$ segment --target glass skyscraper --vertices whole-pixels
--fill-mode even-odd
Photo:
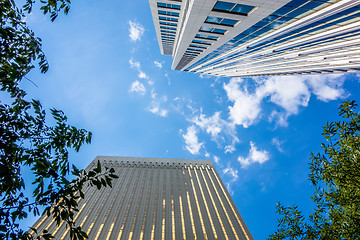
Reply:
[[[219,0],[149,0],[150,6],[161,53],[173,56],[172,69],[229,77],[239,76],[246,77],[277,75],[310,74],[327,73],[355,72],[360,71],[360,4],[358,0]]]
[[[92,240],[99,239],[103,240],[112,239],[212,239],[240,239],[248,240],[253,239],[242,218],[214,167],[211,161],[207,160],[166,159],[154,158],[108,157],[98,156],[86,169],[96,168],[98,159],[103,166],[113,167],[120,178],[113,180],[113,188],[108,187],[97,190],[96,186],[87,186],[84,190],[86,198],[79,201],[79,211],[75,216],[75,223],[83,229]],[[33,225],[39,232],[46,228],[56,239],[70,239],[69,230],[65,223],[56,224],[53,218],[44,215]]]

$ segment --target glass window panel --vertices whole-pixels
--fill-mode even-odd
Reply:
[[[161,32],[171,33],[176,34],[176,32],[174,31],[165,30],[161,30]]]
[[[212,45],[211,44],[210,42],[198,40],[195,39],[191,42],[196,43],[208,45]]]
[[[207,27],[202,27],[201,26],[200,31],[212,32],[214,29],[215,28]]]
[[[207,36],[207,39],[217,40],[218,38],[219,37],[213,36]]]
[[[247,15],[256,7],[252,6],[246,5],[241,4],[237,4],[233,9],[231,12],[232,13],[236,13],[240,14]]]
[[[242,39],[248,35],[242,34],[237,35],[235,38],[234,36],[234,40],[238,40]]]
[[[171,8],[180,10],[180,5],[178,5],[172,4],[172,7]]]
[[[319,20],[319,22],[321,22],[326,23],[336,19],[342,16],[339,14],[334,14],[326,18]]]
[[[157,5],[159,7],[166,7],[166,4],[164,3],[158,2]]]
[[[286,14],[286,17],[295,18],[309,11],[313,11],[311,10],[298,8],[298,9],[295,10],[290,13]]]
[[[164,20],[169,21],[178,22],[178,19],[174,18],[160,16],[159,17],[160,20]]]
[[[194,47],[199,48],[206,49],[207,47],[202,46],[194,44],[190,44],[190,47]]]
[[[196,37],[203,38],[207,38],[207,35],[203,34],[196,34],[195,38]]]
[[[239,21],[237,20],[230,19],[215,17],[209,16],[205,21],[205,23],[219,24],[220,25],[233,26]]]
[[[261,21],[270,22],[271,22],[278,19],[279,17],[280,16],[270,15],[266,17]]]
[[[223,19],[224,18],[213,17],[209,16],[205,21],[206,23],[210,23],[219,24]]]
[[[228,12],[230,12],[233,7],[234,7],[235,3],[224,2],[222,1],[217,1],[217,2],[214,7],[213,10],[223,11]]]
[[[262,20],[253,25],[256,27],[260,27],[258,28],[263,27],[270,23],[269,21]]]
[[[194,37],[207,39],[216,40],[219,38],[215,36],[210,36],[203,34],[196,34],[196,36]]]
[[[307,0],[295,0],[291,1],[284,6],[293,7],[298,7],[302,5],[307,2],[309,1]]]
[[[177,26],[177,24],[176,23],[168,22],[164,22],[160,21],[160,24],[163,25]]]
[[[341,15],[346,15],[350,14],[359,10],[358,8],[352,7],[352,8],[344,10],[344,11],[337,13]]]
[[[313,1],[309,2],[306,4],[302,6],[301,7],[301,8],[308,9],[314,9],[324,4],[325,4],[325,3]],[[328,5],[327,3],[326,5]]]
[[[360,16],[352,15],[350,16],[348,16],[335,21],[331,22],[331,24],[338,24],[342,25],[346,24],[346,22],[355,18],[355,19],[359,17]],[[358,13],[357,15],[359,15]],[[358,21],[360,21],[359,19]]]
[[[160,28],[165,29],[176,30],[176,28],[175,27],[161,26],[160,27]]]
[[[164,15],[175,16],[179,16],[179,13],[173,12],[168,11],[158,10],[158,14]]]
[[[295,9],[295,7],[292,7],[284,6],[282,7],[273,13],[272,14],[272,15],[277,16],[283,16]]]
[[[215,28],[213,31],[213,33],[223,34],[227,32],[227,30]]]
[[[229,26],[233,26],[238,23],[238,20],[228,19],[224,18],[222,22],[220,23],[223,25]]]
[[[200,52],[203,52],[203,50],[201,49],[190,48],[189,46],[188,50]]]
[[[243,32],[242,33],[242,34],[247,35],[248,35],[259,29],[260,28],[255,27],[251,27],[249,28]]]
[[[272,29],[268,28],[262,28],[260,29],[259,29],[253,33],[251,34],[258,36],[262,35],[262,34],[267,32]]]

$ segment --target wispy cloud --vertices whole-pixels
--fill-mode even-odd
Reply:
[[[141,68],[140,63],[140,62],[133,60],[133,59],[132,57],[129,61],[129,63],[131,68],[137,68],[135,69],[140,70],[140,66]]]
[[[139,40],[141,40],[142,35],[143,35],[145,30],[143,26],[141,24],[134,21],[129,20],[128,22],[129,26],[129,36],[131,41],[135,42]]]
[[[133,82],[129,90],[131,92],[135,92],[141,95],[144,95],[146,91],[145,86],[137,80]]]
[[[149,78],[145,73],[140,70],[138,76],[140,79],[148,79]]]
[[[284,150],[283,150],[281,145],[284,143],[278,139],[280,138],[276,137],[272,139],[272,144],[276,147],[279,152],[284,152]]]
[[[141,68],[141,66],[140,62],[137,61],[132,58],[130,58],[129,63],[131,68],[135,68],[138,72],[138,77],[141,79],[148,79],[150,82],[150,77],[144,72],[143,71]],[[150,85],[152,85],[151,83]]]
[[[203,147],[203,143],[198,140],[197,133],[198,133],[195,126],[191,126],[187,128],[187,132],[181,136],[184,138],[186,146],[185,147],[191,154],[195,155],[200,153],[200,149]]]
[[[231,187],[231,184],[235,182],[236,182],[239,177],[238,174],[238,170],[233,168],[228,164],[228,166],[227,167],[223,169],[222,173],[224,174],[222,175],[226,175],[230,176],[230,180],[225,183],[226,186],[230,194],[233,195],[234,193],[234,192]]]
[[[245,158],[241,156],[238,157],[238,161],[240,162],[242,168],[245,168],[254,163],[257,163],[262,164],[267,161],[268,161],[270,157],[268,151],[264,150],[258,150],[258,149],[255,145],[255,143],[251,141],[250,144],[250,150],[248,156]]]
[[[163,65],[163,62],[154,61],[154,65],[160,69],[162,69]]]
[[[151,99],[152,99],[149,107],[148,110],[154,114],[158,115],[162,117],[166,117],[168,113],[168,109],[167,111],[162,105],[167,102],[167,98],[165,95],[160,98],[158,98],[157,94],[154,89],[152,89],[151,94]]]
[[[149,108],[149,111],[153,113],[154,114],[158,115],[162,117],[166,117],[168,113],[168,111],[164,109],[160,109],[159,106],[153,106]]]

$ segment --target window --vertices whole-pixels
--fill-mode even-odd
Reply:
[[[207,45],[211,45],[211,43],[210,42],[198,40],[195,39],[191,42],[194,43]]]
[[[219,38],[215,36],[211,36],[203,34],[196,34],[195,38],[196,36],[196,38],[207,39],[212,40],[216,40]]]
[[[170,4],[158,2],[157,5],[158,7],[165,8],[175,9],[180,10],[180,5],[172,4]]]
[[[168,17],[159,16],[159,20],[164,20],[169,21],[178,22],[178,19],[174,18]]]
[[[205,21],[205,23],[208,23],[222,25],[234,27],[233,26],[238,23],[238,20],[229,19],[216,17],[209,16]]]
[[[175,12],[166,11],[160,10],[158,10],[158,14],[163,15],[175,16],[178,17],[179,15],[179,13]]]
[[[176,32],[176,28],[175,27],[161,26],[160,27],[162,29],[164,29],[175,30]]]
[[[227,31],[227,30],[215,28],[207,27],[201,27],[199,31],[204,32],[210,32],[212,33],[224,35]]]
[[[197,48],[206,49],[207,47],[202,46],[194,44],[190,44],[190,47],[196,47]]]
[[[202,51],[204,50],[200,49],[191,48],[190,47],[186,50],[198,52],[204,52]]]
[[[160,21],[160,25],[164,25],[173,26],[177,26],[177,23],[165,22]]]
[[[162,33],[161,34],[162,38],[164,36],[168,36],[175,37],[175,35],[174,34]]]
[[[165,30],[161,30],[161,32],[169,33],[176,34],[176,32],[175,31]]]
[[[250,14],[255,8],[254,6],[239,4],[229,2],[217,1],[217,2],[212,10],[214,11],[223,12],[229,13],[242,15],[246,16]]]
[[[162,36],[162,39],[175,39],[175,37],[167,36]]]

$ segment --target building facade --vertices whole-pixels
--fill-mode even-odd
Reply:
[[[94,186],[85,188],[85,198],[79,201],[79,211],[75,217],[75,221],[88,235],[90,239],[99,239],[103,240],[112,239],[226,239],[242,239],[246,240],[253,239],[241,216],[210,160],[196,160],[145,158],[111,157],[97,156],[87,169],[95,168],[98,160],[104,165],[115,169],[118,179],[113,180],[113,187],[99,190]],[[52,218],[44,215],[33,226],[40,231],[46,229],[54,235],[55,239],[69,239],[69,230],[63,222],[58,226]]]
[[[173,55],[172,69],[198,73],[229,77],[239,76],[244,77],[303,74],[353,72],[360,71],[360,4],[358,0],[213,0],[149,0],[153,20],[161,53],[167,55]]]

